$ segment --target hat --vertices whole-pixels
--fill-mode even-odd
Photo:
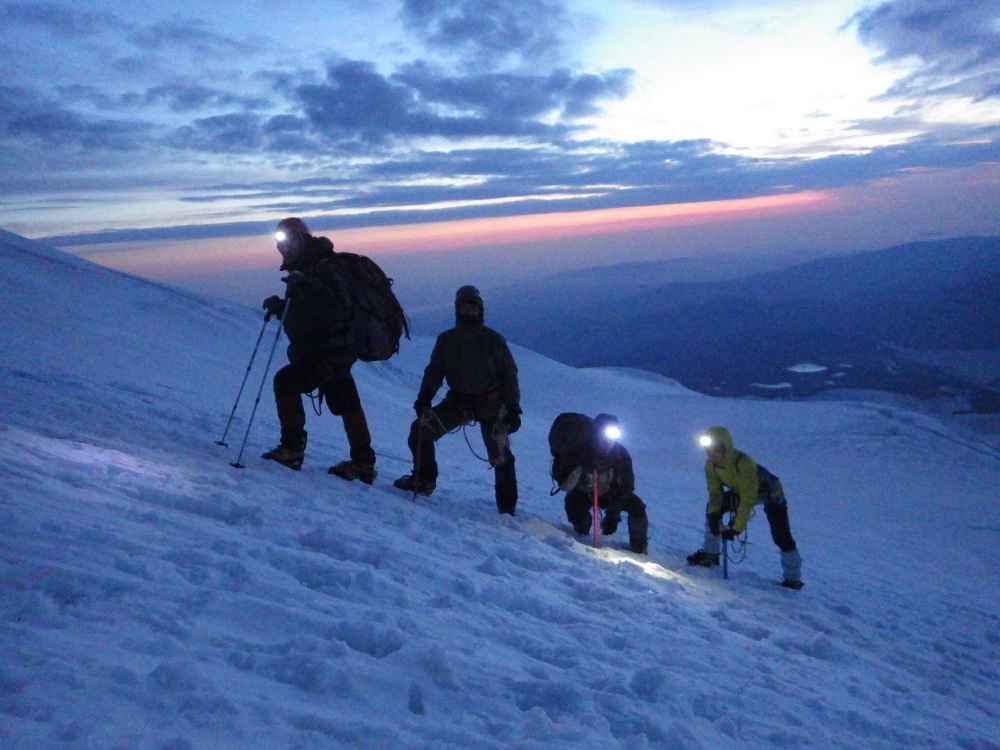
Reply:
[[[721,426],[709,427],[702,436],[699,442],[704,448],[708,448],[712,447],[721,448],[727,451],[732,451],[734,446],[733,439],[728,429]]]
[[[278,223],[276,231],[302,236],[311,234],[306,224],[300,219],[295,217],[290,217],[282,220]]]
[[[455,298],[456,307],[463,303],[469,303],[476,304],[482,310],[484,310],[484,302],[478,289],[472,285],[464,285],[457,290]]]

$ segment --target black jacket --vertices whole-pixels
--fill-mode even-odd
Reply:
[[[429,404],[445,380],[448,384],[450,397],[458,398],[470,405],[482,404],[486,398],[498,408],[502,404],[509,408],[519,407],[520,397],[517,368],[505,338],[497,332],[481,325],[459,325],[440,334],[437,339],[419,389],[418,402]]]

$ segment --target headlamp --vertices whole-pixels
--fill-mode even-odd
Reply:
[[[288,234],[285,232],[280,230],[275,232],[275,240],[279,243],[283,242],[288,239]]]
[[[617,441],[622,435],[622,431],[618,426],[614,425],[610,425],[605,428],[603,435],[608,439],[612,441]]]
[[[714,442],[712,438],[708,435],[701,435],[698,439],[699,445],[703,448],[708,448],[713,446]]]

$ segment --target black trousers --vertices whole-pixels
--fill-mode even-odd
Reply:
[[[320,388],[331,413],[342,416],[350,445],[352,460],[374,462],[376,456],[370,446],[370,438],[356,383],[351,372],[352,361],[342,361],[327,359],[311,359],[285,365],[274,376],[273,385],[278,418],[281,426],[281,444],[295,447],[304,444],[306,416],[301,396]]]
[[[787,502],[764,502],[764,509],[768,522],[773,542],[783,552],[789,552],[793,551],[798,547],[791,533],[788,515]],[[722,506],[720,512],[720,516],[726,513],[735,513],[738,508],[740,499],[738,494],[730,490],[724,494]],[[708,522],[711,526],[711,518]]]
[[[622,512],[627,513],[630,547],[634,550],[640,550],[646,547],[648,540],[648,521],[645,503],[633,492],[612,491],[598,497],[599,508],[605,510],[605,517],[602,523],[602,530],[606,529],[611,530],[616,529]],[[567,518],[577,532],[585,535],[591,530],[593,499],[592,494],[575,489],[567,492],[565,499],[565,509]]]
[[[431,409],[433,415],[424,423],[418,418],[412,423],[408,439],[408,445],[413,456],[415,475],[419,474],[420,479],[436,481],[438,474],[435,446],[436,441],[451,431],[473,419],[478,421],[483,442],[489,459],[494,465],[496,506],[501,513],[514,513],[518,497],[515,463],[515,458],[508,445],[500,461],[501,450],[494,436],[494,430],[497,420],[496,416],[490,416],[485,411],[477,416],[456,399],[447,397]]]

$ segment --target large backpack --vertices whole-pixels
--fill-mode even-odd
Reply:
[[[393,282],[375,262],[366,256],[345,252],[334,252],[333,258],[344,280],[353,303],[353,319],[351,324],[357,356],[361,361],[375,361],[386,360],[398,352],[401,336],[410,337],[408,320],[391,287]]]
[[[554,494],[560,490],[569,490],[568,481],[575,469],[587,463],[590,451],[593,426],[593,419],[583,414],[568,412],[558,415],[551,426],[548,438],[552,460],[550,474],[556,485],[551,494]]]

